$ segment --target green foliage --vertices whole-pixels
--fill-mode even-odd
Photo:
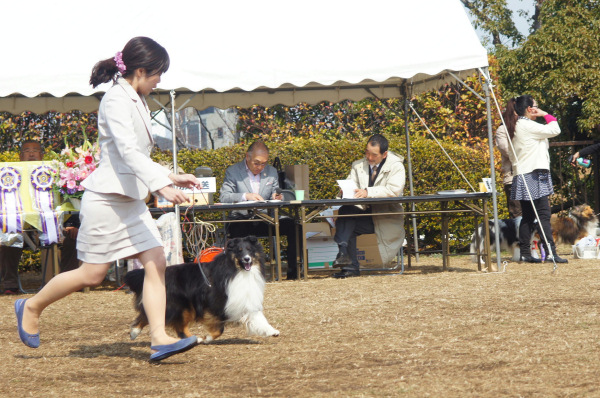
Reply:
[[[514,46],[522,41],[523,37],[515,26],[513,18],[513,13],[507,6],[506,0],[461,0],[462,4],[471,14],[474,18],[473,23],[474,27],[479,29],[491,35],[492,39],[492,44],[496,46],[502,44],[502,39],[505,38]]]
[[[86,135],[91,142],[97,139],[97,114],[74,111],[69,113],[50,112],[40,115],[29,112],[24,112],[18,115],[13,115],[6,113],[0,113],[0,150],[18,150],[22,141],[29,139],[40,141],[46,150],[50,150],[58,152],[65,146],[65,140],[71,146],[76,147],[82,144]]]
[[[598,1],[580,0],[546,0],[543,4],[540,17],[542,27],[529,37],[520,48],[513,50],[499,49],[498,54],[500,65],[500,80],[508,95],[515,96],[527,93],[537,99],[541,107],[558,118],[562,129],[561,140],[576,140],[591,136],[595,138],[600,137],[600,52],[600,5]]]

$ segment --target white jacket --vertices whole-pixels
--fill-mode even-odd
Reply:
[[[517,159],[512,151],[508,152],[513,168],[513,175],[526,174],[538,169],[550,170],[550,161],[548,149],[549,145],[548,139],[559,135],[561,131],[557,121],[552,121],[545,125],[532,120],[520,118],[517,122],[515,130],[515,134],[512,142],[516,153]]]
[[[153,162],[149,156],[153,145],[150,115],[145,102],[125,79],[120,78],[104,95],[98,111],[98,129],[100,152],[101,150],[99,167],[81,183],[85,188],[98,193],[114,193],[124,195],[136,199],[143,199],[148,195],[148,191],[153,192],[173,183],[168,177],[170,171],[157,163]]]

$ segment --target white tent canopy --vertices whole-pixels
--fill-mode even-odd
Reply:
[[[169,91],[175,89],[178,103],[198,108],[285,104],[302,102],[315,103],[325,100],[336,102],[346,99],[358,100],[371,95],[363,88],[368,88],[380,98],[400,97],[402,84],[409,84],[413,93],[437,87],[445,81],[454,81],[447,71],[463,76],[488,65],[486,50],[482,47],[459,0],[375,0],[370,2],[351,0],[312,0],[296,1],[274,0],[172,1],[167,3],[156,0],[137,2],[106,0],[100,2],[24,0],[8,2],[2,6],[4,20],[0,27],[3,39],[4,61],[0,78],[0,111],[19,113],[26,110],[41,114],[47,111],[96,110],[107,85],[92,89],[88,82],[93,65],[98,61],[113,56],[131,37],[143,35],[153,38],[167,49],[171,58],[171,65],[155,94],[163,105],[169,101]]]

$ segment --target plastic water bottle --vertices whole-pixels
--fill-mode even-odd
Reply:
[[[590,167],[591,163],[592,162],[588,159],[585,159],[581,157],[577,159],[577,164],[583,167],[588,168]]]

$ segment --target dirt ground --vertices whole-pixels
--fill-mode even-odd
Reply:
[[[14,296],[0,296],[0,397],[150,396],[155,397],[291,397],[381,397],[385,396],[424,397],[600,397],[600,319],[597,308],[600,301],[600,260],[574,260],[572,255],[564,255],[570,260],[553,275],[551,263],[532,265],[509,263],[503,273],[482,273],[465,257],[453,257],[451,271],[442,273],[440,257],[424,257],[403,275],[385,274],[338,280],[322,275],[311,275],[307,282],[289,281],[267,284],[264,304],[266,317],[282,334],[276,338],[247,337],[241,327],[228,327],[222,337],[208,345],[202,345],[157,364],[149,363],[149,337],[146,329],[136,341],[129,340],[129,325],[134,316],[130,295],[110,284],[89,294],[75,293],[45,310],[41,327],[41,347],[35,350],[25,347],[18,338],[13,308]],[[199,325],[192,330],[202,333]]]

